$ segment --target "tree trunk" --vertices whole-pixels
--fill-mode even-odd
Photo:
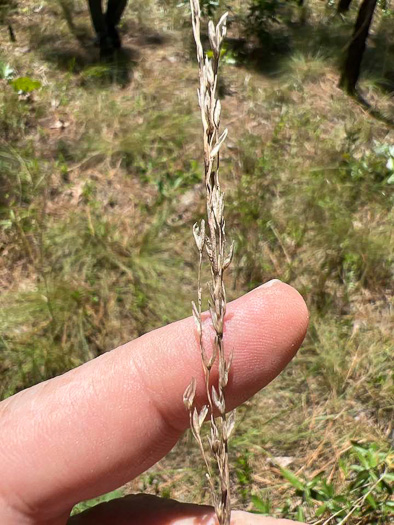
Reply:
[[[14,43],[16,42],[16,38],[15,33],[11,24],[9,22],[8,27],[8,29],[10,41]]]
[[[352,38],[351,42],[348,48],[347,56],[344,64],[339,85],[350,95],[354,95],[356,91],[356,85],[359,77],[362,60],[374,12],[377,4],[377,0],[363,0],[359,10]]]
[[[343,13],[349,11],[350,5],[352,0],[339,0],[337,11],[339,13]]]

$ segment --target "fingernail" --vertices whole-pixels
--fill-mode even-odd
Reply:
[[[282,282],[278,279],[273,279],[261,285],[259,288],[268,288],[273,286],[277,284]]]
[[[247,294],[251,294],[258,290],[262,288],[267,288],[275,286],[277,283],[281,283],[282,282],[278,279],[273,279],[247,292]]]

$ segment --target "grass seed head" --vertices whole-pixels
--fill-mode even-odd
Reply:
[[[226,295],[223,277],[224,272],[230,265],[233,254],[233,244],[226,256],[226,244],[224,210],[224,194],[221,190],[219,176],[219,161],[220,151],[227,137],[227,128],[220,135],[221,104],[217,97],[218,73],[221,44],[226,33],[226,23],[227,13],[222,16],[216,27],[211,20],[208,24],[208,34],[213,58],[204,55],[200,34],[200,20],[201,12],[198,0],[191,0],[192,24],[197,53],[199,69],[200,86],[197,92],[203,129],[204,162],[206,194],[207,233],[204,220],[193,226],[193,234],[199,254],[198,289],[198,305],[192,302],[192,309],[198,335],[208,403],[200,411],[193,405],[197,382],[193,380],[184,393],[184,403],[189,412],[192,432],[198,443],[207,469],[207,476],[219,525],[230,525],[231,509],[229,486],[228,440],[234,427],[235,414],[226,415],[225,387],[227,386],[231,361],[226,359],[224,352],[223,335],[224,319],[226,308]],[[209,284],[210,299],[209,304],[210,318],[216,334],[210,357],[204,347],[201,314],[202,299],[201,270],[204,248],[211,269],[211,280]],[[204,445],[200,433],[202,424],[210,412],[211,435],[208,439],[208,446]],[[211,385],[211,370],[216,362],[219,374],[217,385]],[[219,413],[221,421],[218,425],[214,418],[214,411]]]

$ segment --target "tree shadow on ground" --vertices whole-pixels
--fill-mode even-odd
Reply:
[[[298,7],[289,5],[286,9],[281,8],[272,20],[257,21],[253,19],[245,19],[239,28],[242,38],[227,38],[225,44],[227,53],[242,67],[250,68],[264,75],[273,76],[286,75],[288,60],[294,53],[312,56],[316,56],[337,68],[339,72],[342,63],[349,43],[352,37],[356,14],[356,9],[344,17],[337,14],[334,7],[318,20],[305,10],[305,7]],[[392,17],[385,17],[369,40],[363,61],[363,71],[381,80],[388,92],[392,92],[393,84],[393,72],[386,71],[390,64],[394,63],[394,41],[392,29]]]
[[[71,73],[80,75],[81,85],[86,86],[96,84],[101,86],[109,84],[116,84],[124,87],[131,82],[133,75],[133,69],[139,58],[139,51],[126,47],[116,51],[114,54],[104,59],[100,59],[98,50],[92,45],[84,49],[76,48],[73,46],[68,46],[52,44],[41,48],[41,56],[48,62],[52,62],[57,68]]]
[[[296,12],[292,10],[291,14],[279,20],[274,24],[269,24],[259,27],[244,25],[243,31],[246,37],[236,39],[226,38],[227,51],[234,55],[236,62],[243,67],[250,68],[264,75],[271,76],[280,76],[286,74],[288,59],[293,55],[297,53],[324,58],[330,62],[339,65],[352,33],[353,24],[336,17],[327,18],[319,22],[303,16],[302,11]]]
[[[367,112],[367,113],[377,120],[383,123],[389,127],[394,128],[394,119],[387,116],[381,111],[370,103],[358,89],[352,98]]]
[[[338,16],[334,8],[318,20],[302,8],[297,9],[293,6],[276,18],[274,23],[270,21],[260,24],[244,25],[241,31],[242,38],[228,38],[225,45],[227,54],[241,67],[248,68],[268,77],[290,78],[298,66],[289,59],[294,56],[303,56],[318,60],[336,69],[339,75],[348,45],[352,37],[357,10],[355,9],[346,16]],[[383,17],[377,28],[370,37],[363,58],[361,84],[366,76],[385,94],[390,95],[394,94],[394,71],[391,66],[394,62],[394,36],[392,30],[392,17]],[[388,125],[393,127],[393,119],[367,101],[359,92],[354,98],[370,115]]]
[[[31,46],[38,48],[43,59],[53,64],[59,69],[80,76],[82,85],[91,87],[95,85],[100,86],[115,84],[125,87],[132,81],[134,68],[141,58],[139,48],[145,46],[159,46],[166,43],[165,37],[160,34],[145,27],[141,28],[130,22],[123,23],[121,32],[124,46],[109,56],[100,59],[99,48],[95,46],[92,28],[84,21],[76,24],[74,14],[66,2],[60,1],[63,18],[66,22],[69,32],[66,37],[59,35],[54,27],[52,32],[47,29],[44,34],[37,35],[37,30],[32,28],[30,39]]]

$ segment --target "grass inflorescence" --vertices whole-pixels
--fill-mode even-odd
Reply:
[[[198,275],[198,297],[197,306],[193,301],[193,315],[197,329],[208,404],[198,410],[194,405],[196,386],[195,377],[184,393],[184,403],[190,414],[190,423],[192,432],[199,445],[207,471],[207,476],[218,521],[222,525],[229,525],[231,516],[230,477],[228,453],[228,442],[234,427],[235,411],[226,414],[225,389],[228,383],[232,357],[226,359],[223,340],[224,319],[226,308],[226,294],[223,278],[225,270],[229,267],[233,253],[233,244],[226,254],[226,242],[224,212],[224,194],[221,189],[219,176],[220,150],[227,136],[227,128],[220,134],[221,103],[217,96],[219,62],[222,42],[226,32],[226,23],[227,13],[223,15],[216,26],[210,21],[208,25],[208,32],[212,55],[212,59],[208,58],[204,53],[201,41],[200,26],[201,11],[198,0],[191,0],[193,35],[196,42],[200,81],[198,92],[198,100],[202,117],[207,221],[209,232],[205,233],[205,221],[194,224],[193,233],[199,254]],[[210,298],[210,315],[215,334],[213,348],[210,355],[203,344],[202,294],[201,271],[204,251],[206,252],[211,272],[211,280],[209,284]],[[201,435],[201,425],[210,412],[210,435],[207,448]],[[218,369],[218,381],[216,386],[211,384],[211,370],[215,365]],[[217,421],[213,415],[216,411],[220,414]]]

